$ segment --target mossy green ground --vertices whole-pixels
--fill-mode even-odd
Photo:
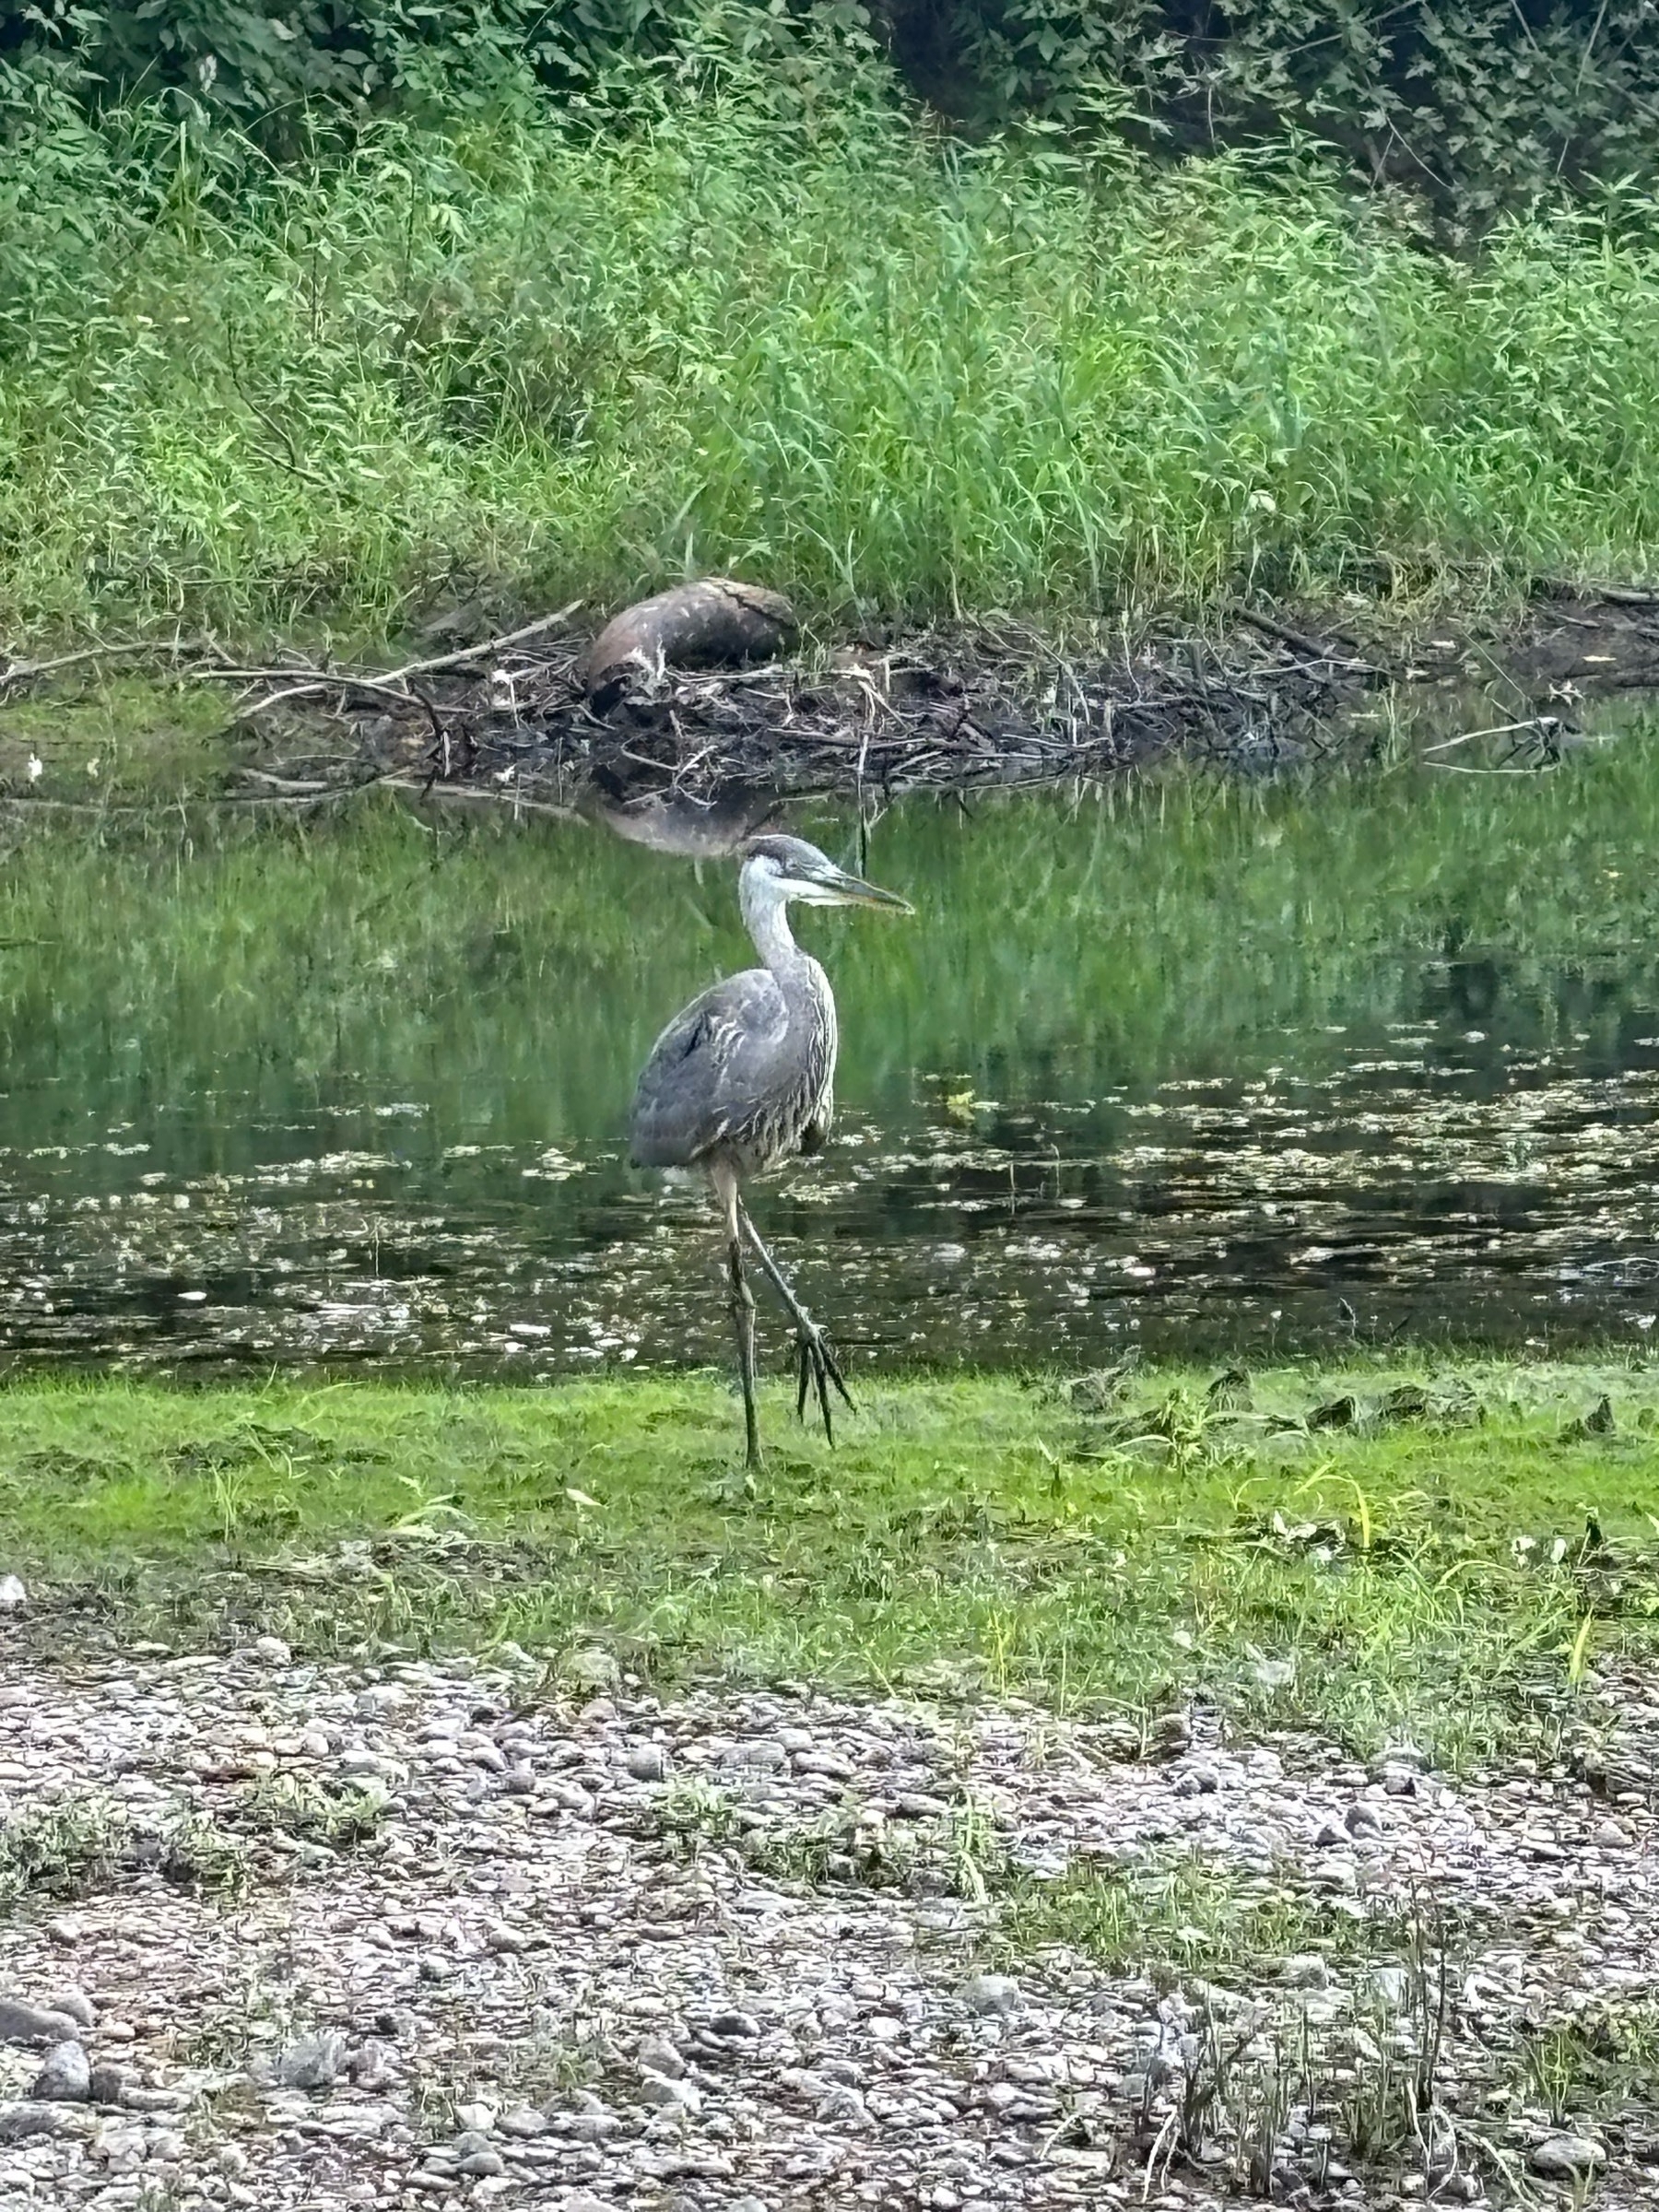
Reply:
[[[1244,1724],[1319,1725],[1362,1750],[1410,1736],[1445,1762],[1469,1764],[1526,1742],[1549,1749],[1587,1677],[1659,1641],[1659,1368],[1489,1363],[1264,1373],[1246,1382],[1178,1373],[1070,1383],[996,1379],[870,1384],[836,1452],[793,1427],[782,1391],[767,1394],[768,1474],[744,1476],[732,1397],[717,1378],[628,1378],[533,1390],[396,1388],[356,1382],[190,1391],[109,1382],[18,1382],[0,1394],[0,1559],[32,1585],[37,1629],[202,1642],[266,1626],[320,1652],[379,1641],[426,1649],[512,1641],[559,1659],[595,1643],[645,1677],[813,1679],[856,1688],[1029,1695],[1062,1709],[1145,1715],[1195,1692],[1219,1700]]]

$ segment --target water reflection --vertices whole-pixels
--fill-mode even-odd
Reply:
[[[726,858],[736,853],[747,839],[766,828],[782,826],[786,811],[777,794],[734,782],[710,794],[691,793],[660,774],[647,771],[625,779],[611,766],[595,767],[582,794],[582,812],[624,839],[663,853],[699,860]]]
[[[916,929],[863,933],[815,915],[801,929],[835,976],[846,1053],[838,1142],[764,1192],[758,1209],[806,1300],[860,1362],[1092,1363],[1124,1349],[1233,1354],[1414,1335],[1465,1341],[1647,1340],[1659,1307],[1659,961],[1653,950],[1659,744],[1636,740],[1536,786],[1391,777],[1277,794],[1179,784],[1136,795],[901,808],[877,825],[869,865],[924,908]],[[22,848],[5,893],[6,1082],[0,1102],[0,1347],[29,1359],[199,1370],[314,1361],[512,1376],[727,1355],[705,1201],[628,1169],[622,1135],[633,1075],[660,1022],[711,977],[747,962],[729,859],[665,863],[660,849],[718,855],[755,825],[753,793],[697,815],[621,792],[633,844],[575,828],[443,838],[391,818],[330,833],[244,839],[214,854]],[[855,825],[822,817],[809,827],[831,852],[856,862]]]

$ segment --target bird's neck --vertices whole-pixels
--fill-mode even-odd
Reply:
[[[808,958],[797,945],[790,929],[786,900],[752,892],[745,886],[742,900],[744,919],[762,961],[788,994],[793,987],[798,988],[807,981],[810,968]]]

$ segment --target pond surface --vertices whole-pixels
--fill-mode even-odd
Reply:
[[[1265,789],[1177,778],[1128,792],[899,807],[869,831],[868,871],[916,901],[916,922],[808,912],[799,926],[837,982],[844,1042],[840,1119],[831,1149],[758,1194],[757,1216],[853,1362],[1099,1365],[1130,1347],[1210,1358],[1389,1341],[1645,1344],[1659,1310],[1659,735],[1641,725],[1546,776],[1450,776],[1413,763]],[[100,852],[38,838],[14,846],[0,890],[0,1350],[29,1360],[186,1371],[305,1362],[506,1376],[727,1358],[727,1327],[705,1201],[628,1167],[624,1132],[633,1075],[662,1022],[703,982],[746,961],[731,864],[670,859],[588,828],[522,824],[441,833],[394,815]],[[803,825],[841,858],[857,858],[851,822],[822,812]]]

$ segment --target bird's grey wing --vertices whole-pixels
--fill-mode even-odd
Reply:
[[[636,1161],[644,1166],[693,1166],[725,1137],[744,1127],[765,1100],[790,1027],[788,1010],[777,982],[767,970],[747,971],[722,981],[696,998],[670,1022],[655,1043],[637,1087],[631,1120],[631,1151]]]

